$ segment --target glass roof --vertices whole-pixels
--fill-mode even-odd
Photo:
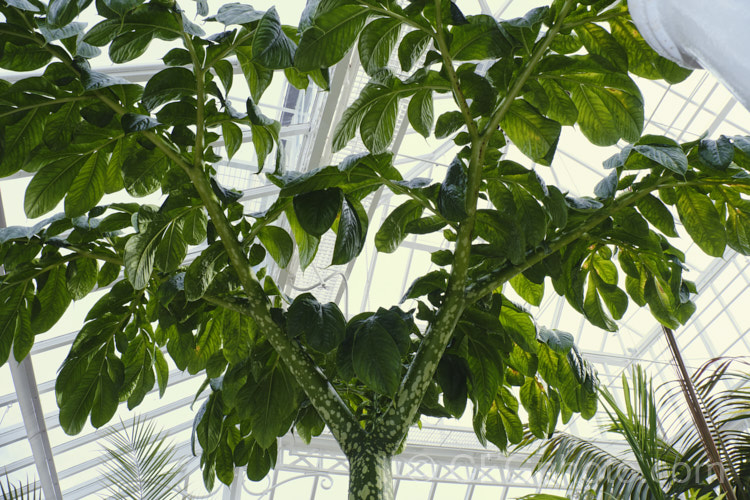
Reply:
[[[34,457],[47,459],[66,500],[101,496],[98,468],[103,459],[99,439],[121,420],[127,424],[138,414],[154,419],[177,444],[180,457],[190,457],[190,435],[196,408],[190,406],[203,378],[183,373],[170,364],[169,386],[163,399],[154,390],[133,413],[122,406],[110,425],[96,431],[88,424],[78,436],[67,436],[60,427],[54,392],[54,377],[88,309],[106,289],[71,305],[60,323],[49,332],[38,336],[27,365],[0,367],[0,473],[7,472],[13,481],[38,478]],[[396,498],[516,499],[543,487],[522,462],[525,455],[504,455],[477,442],[469,419],[458,420],[424,419],[422,429],[412,429],[406,451],[394,459]],[[376,192],[365,200],[371,228],[363,254],[350,266],[329,266],[334,240],[323,238],[316,262],[302,273],[294,262],[285,270],[276,270],[278,282],[291,295],[311,290],[320,301],[336,300],[347,315],[397,303],[413,279],[432,269],[429,253],[446,244],[442,237],[409,237],[394,254],[378,254],[372,237],[388,213],[403,201],[387,192]],[[750,261],[728,249],[723,259],[710,259],[686,239],[676,244],[688,253],[688,275],[698,285],[697,312],[676,334],[689,368],[695,368],[714,356],[750,354],[745,308],[750,292]],[[331,92],[299,91],[286,85],[278,75],[263,99],[263,112],[282,121],[289,164],[299,171],[333,163],[364,148],[358,138],[337,154],[331,154],[328,130],[368,80],[354,54],[334,68]],[[540,307],[532,308],[538,323],[573,333],[585,357],[594,363],[603,384],[616,389],[621,374],[634,362],[641,363],[658,383],[674,379],[673,367],[659,327],[648,311],[631,304],[616,333],[607,333],[587,323],[559,297],[549,292]],[[209,494],[203,486],[197,458],[191,458],[188,490],[198,498],[344,498],[347,486],[346,461],[330,434],[324,434],[308,445],[292,434],[280,439],[278,464],[265,480],[253,484],[239,470],[232,489],[218,486]],[[680,85],[638,80],[646,101],[647,133],[662,134],[684,141],[714,133],[750,135],[750,115],[709,73],[698,71]],[[552,167],[539,166],[536,170],[545,179],[574,194],[589,194],[605,173],[600,163],[618,149],[594,147],[575,129],[566,126]],[[405,178],[424,177],[441,180],[457,149],[450,140],[426,139],[402,125],[404,109],[400,112],[393,151],[395,164]],[[265,209],[278,189],[257,172],[257,161],[246,143],[233,160],[220,166],[219,181],[243,191],[248,213]],[[29,175],[22,172],[0,183],[6,225],[28,225],[21,206]],[[515,17],[544,2],[524,0],[462,0],[461,7],[466,14],[484,12],[503,18]],[[132,65],[114,66],[104,60],[92,60],[93,68],[143,83],[159,67],[160,46],[153,45],[151,53]],[[275,3],[283,22],[295,23],[305,0],[253,1],[253,7],[263,11]],[[17,397],[18,388],[31,382],[38,390],[35,412],[24,414]],[[44,427],[49,449],[32,449],[27,437]],[[572,420],[570,430],[587,436],[596,432],[597,423]],[[239,78],[231,97],[242,103],[247,94]],[[534,166],[511,146],[506,156],[528,166]],[[212,13],[224,2],[208,1]],[[0,74],[1,79],[18,79],[18,74]],[[436,101],[436,113],[449,104]],[[192,2],[182,8],[195,9]]]

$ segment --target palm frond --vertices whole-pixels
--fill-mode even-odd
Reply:
[[[534,473],[542,471],[545,477],[552,475],[561,480],[564,476],[568,482],[568,492],[575,493],[592,490],[606,498],[608,496],[623,499],[654,499],[658,498],[649,493],[649,485],[642,473],[625,460],[584,439],[565,433],[560,433],[547,442],[540,450],[541,454],[535,467]]]
[[[0,481],[0,493],[2,500],[42,500],[42,492],[38,485],[36,482],[32,483],[27,480],[25,486],[20,480],[17,486],[11,483],[9,476],[5,475],[5,482]]]
[[[139,500],[184,498],[184,489],[180,484],[187,475],[185,470],[186,460],[177,458],[177,453],[174,447],[161,432],[156,430],[153,422],[144,422],[140,417],[136,417],[130,429],[122,423],[122,428],[107,436],[108,446],[103,447],[108,460],[102,465],[102,474],[106,489],[108,499],[123,500]]]
[[[707,361],[692,377],[713,438],[717,445],[723,468],[739,500],[750,500],[750,434],[747,430],[747,426],[750,422],[750,374],[742,370],[750,370],[750,362],[745,358],[717,358]],[[703,449],[701,438],[691,425],[685,425],[677,435],[676,441],[683,452],[680,460],[696,471],[701,471],[705,481],[711,484],[716,484],[718,479]],[[680,394],[675,391],[668,393],[667,398],[677,398]]]

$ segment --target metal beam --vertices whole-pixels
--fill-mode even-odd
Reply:
[[[19,404],[22,414],[27,437],[30,443],[33,457],[40,483],[46,499],[53,500],[62,500],[62,496],[57,475],[56,469],[44,418],[44,412],[42,408],[30,355],[25,358],[19,364],[11,353],[9,364]]]
[[[45,497],[49,500],[61,500],[62,496],[44,418],[44,413],[39,396],[30,353],[19,364],[12,352],[9,358],[9,365],[24,424],[39,478]],[[4,206],[1,193],[0,194],[0,228],[5,228],[7,224],[4,212]]]

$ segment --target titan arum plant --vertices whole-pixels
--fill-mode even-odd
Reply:
[[[422,416],[458,417],[470,410],[478,440],[505,450],[522,439],[524,427],[543,438],[576,413],[590,419],[596,411],[597,377],[566,333],[537,326],[528,311],[503,295],[510,287],[530,305],[539,305],[547,282],[594,326],[613,332],[631,300],[674,329],[694,312],[694,285],[682,277],[685,255],[670,243],[677,234],[673,214],[677,212],[688,235],[709,255],[721,257],[726,246],[750,255],[750,138],[724,137],[679,144],[665,137],[641,136],[644,122],[643,96],[629,74],[675,83],[689,73],[657,55],[643,42],[621,2],[559,0],[516,19],[498,21],[486,15],[467,16],[450,0],[310,0],[297,27],[282,25],[277,12],[232,2],[210,13],[206,0],[196,2],[210,36],[172,0],[51,0],[2,0],[0,68],[33,74],[0,86],[1,176],[30,173],[23,209],[29,218],[45,217],[60,206],[64,211],[29,227],[8,227],[0,233],[4,274],[0,287],[0,361],[25,358],[37,336],[55,325],[71,302],[100,289],[108,290],[90,310],[57,376],[56,391],[62,428],[71,435],[80,432],[88,418],[95,428],[109,423],[120,401],[134,409],[156,385],[161,395],[167,387],[168,355],[180,370],[205,374],[210,393],[196,415],[195,428],[206,486],[233,481],[235,467],[246,467],[249,479],[261,480],[276,462],[276,438],[293,431],[306,441],[328,428],[350,461],[350,499],[392,499],[391,460]],[[442,232],[450,248],[431,254],[436,269],[414,281],[400,304],[346,318],[335,303],[320,304],[311,293],[289,299],[274,283],[266,264],[310,266],[322,235],[335,231],[334,266],[357,259],[368,235],[367,196],[384,188],[405,200],[371,233],[380,252],[394,252],[407,235]],[[257,105],[272,78],[285,78],[294,87],[327,86],[330,68],[354,49],[371,80],[333,128],[333,150],[342,150],[358,133],[369,151],[302,173],[285,164],[279,122],[265,116]],[[575,126],[595,145],[627,144],[603,165],[610,172],[590,197],[576,197],[543,182],[533,167],[552,168],[562,126]],[[401,178],[389,150],[401,101],[408,100],[407,120],[417,133],[455,141],[457,152],[442,182]],[[265,213],[247,213],[237,192],[219,185],[216,164],[235,155],[245,136],[251,137],[261,172],[281,189]],[[88,61],[103,52],[118,65],[142,57],[153,38],[169,42],[162,68],[141,86],[98,70]],[[228,99],[237,60],[247,83],[246,109],[234,109]],[[507,142],[530,158],[525,166],[504,158]],[[454,109],[435,118],[433,100],[444,94]],[[124,191],[132,201],[100,205],[103,195]],[[137,198],[161,191],[160,206],[138,202]],[[91,25],[75,20],[83,12],[101,20]],[[402,72],[384,69],[396,55]]]

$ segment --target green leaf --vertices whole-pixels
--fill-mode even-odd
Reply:
[[[549,105],[546,113],[549,118],[560,123],[562,125],[569,126],[575,124],[578,119],[579,113],[578,109],[566,91],[562,88],[558,82],[550,79],[540,79],[539,82],[546,94],[549,101]]]
[[[488,413],[499,387],[503,381],[504,366],[498,352],[486,339],[474,340],[469,337],[468,348],[468,364],[471,375],[471,393],[480,413],[484,414]]]
[[[215,241],[208,246],[190,265],[185,273],[185,296],[189,301],[196,300],[202,297],[215,277],[224,266],[226,264],[227,256],[220,241]]]
[[[315,17],[312,25],[303,31],[295,57],[295,66],[302,71],[312,71],[322,67],[330,67],[342,59],[352,46],[360,32],[363,29],[370,10],[365,6],[349,4],[347,5],[340,5]]]
[[[223,354],[229,363],[234,364],[240,363],[249,357],[252,351],[255,340],[258,334],[258,326],[252,318],[245,316],[233,311],[224,310],[224,328],[222,332],[223,338]]]
[[[676,187],[677,197],[677,211],[684,227],[693,240],[707,254],[716,257],[722,257],[726,246],[726,231],[719,215],[709,197],[690,187]]]
[[[628,71],[628,55],[626,51],[608,31],[596,24],[588,23],[575,28],[576,33],[589,53],[603,57],[613,64],[620,72],[625,73]]]
[[[35,313],[31,323],[31,328],[36,334],[45,332],[55,325],[67,308],[71,299],[68,291],[66,277],[65,278],[66,270],[64,266],[58,265],[49,271],[46,281],[37,294],[37,298],[39,302],[39,311],[34,311]]]
[[[29,44],[17,45],[9,41],[5,41],[3,49],[0,55],[0,67],[7,70],[21,72],[39,69],[47,65],[53,56],[48,50],[35,44]]]
[[[640,97],[624,92],[612,85],[622,76],[611,74],[581,74],[575,75],[577,82],[572,92],[572,100],[579,111],[578,122],[584,135],[595,145],[604,146],[615,144],[621,137],[630,143],[638,140],[643,129],[644,119],[643,103]]]
[[[432,271],[414,280],[400,301],[402,303],[409,299],[417,298],[423,295],[427,295],[431,292],[438,290],[444,291],[446,288],[446,284],[448,276],[447,272],[443,269]]]
[[[549,6],[534,8],[522,17],[516,18],[500,22],[504,29],[516,40],[520,42],[525,52],[530,55],[532,52],[540,30],[543,23],[549,14]]]
[[[189,211],[183,218],[184,221],[182,235],[186,243],[190,245],[198,245],[206,239],[207,235],[207,217],[206,213],[202,207],[198,207]]]
[[[292,239],[284,229],[274,226],[263,226],[258,233],[258,237],[268,252],[281,269],[285,268],[288,264],[293,254],[294,244]]]
[[[75,372],[76,377],[67,381],[74,390],[66,391],[66,397],[61,400],[59,417],[61,426],[67,434],[72,435],[80,433],[93,406],[96,393],[105,363],[104,350],[100,350],[93,357],[82,369]]]
[[[728,216],[726,226],[727,241],[728,245],[736,251],[744,255],[750,255],[750,214],[739,210],[736,209],[728,211]]]
[[[85,155],[78,157],[67,157],[49,164],[37,172],[27,187],[24,202],[24,207],[26,215],[31,218],[38,217],[54,209],[66,193],[87,158]]]
[[[686,173],[688,166],[688,160],[685,154],[679,146],[668,144],[660,144],[656,141],[661,141],[665,138],[654,136],[644,136],[637,144],[634,148],[634,151],[660,165],[678,174],[683,175]],[[638,155],[631,155],[626,163],[626,167],[633,165],[637,160]]]
[[[395,125],[395,115],[398,105],[398,100],[414,92],[413,86],[403,84],[388,71],[381,71],[367,83],[357,98],[344,112],[334,131],[332,146],[334,152],[342,150],[355,135],[358,127],[364,140],[367,134],[367,148],[385,148],[390,143]],[[380,124],[376,122],[381,116],[386,119],[386,123]],[[369,115],[367,125],[364,129],[363,119]]]
[[[5,288],[0,294],[0,363],[4,364],[8,359],[14,339],[17,328],[18,318],[22,311],[27,308],[23,287],[19,286],[11,288]]]
[[[593,275],[590,274],[583,306],[583,312],[591,324],[608,331],[614,332],[618,330],[616,323],[604,312],[596,286]]]
[[[545,439],[548,425],[548,411],[547,406],[548,404],[546,395],[542,393],[539,382],[534,378],[528,378],[520,390],[520,399],[523,406],[526,410],[529,418],[529,429],[534,435],[540,439]]]
[[[655,227],[667,236],[674,237],[678,236],[676,229],[673,215],[665,205],[657,198],[650,194],[648,194],[639,200],[636,205],[641,214]]]
[[[337,237],[336,237],[331,265],[341,265],[347,263],[359,255],[363,247],[364,233],[362,224],[354,206],[348,197],[344,197],[338,225]]]
[[[210,395],[205,404],[205,409],[196,428],[196,435],[204,453],[210,453],[216,449],[219,444],[223,421],[223,401],[221,397],[221,393],[216,392]]]
[[[329,229],[335,220],[342,205],[343,194],[340,188],[330,188],[323,190],[318,190],[298,195],[293,198],[293,207],[297,221],[304,231],[313,236],[321,236]]]
[[[293,65],[296,47],[293,41],[286,35],[282,29],[278,14],[275,8],[271,7],[263,16],[260,20],[255,30],[255,34],[253,38],[252,49],[255,60],[261,65],[269,69],[283,69]]]
[[[118,64],[126,63],[133,60],[144,54],[155,34],[152,30],[144,29],[137,29],[133,31],[126,31],[116,36],[110,45],[109,50],[109,56],[112,61]]]
[[[157,107],[170,101],[176,100],[182,97],[190,97],[195,95],[196,90],[195,75],[189,69],[181,67],[172,67],[163,70],[157,73],[149,79],[143,91],[142,100],[144,106],[150,111]]]
[[[594,193],[598,198],[605,199],[609,199],[614,198],[618,187],[619,179],[618,171],[614,168],[610,173],[597,184],[594,189]]]
[[[512,444],[518,444],[523,438],[523,425],[518,415],[518,403],[511,393],[505,387],[501,387],[499,393],[498,398],[496,398],[495,406],[502,420],[504,428],[507,433],[508,441]]]
[[[450,54],[454,60],[475,60],[498,59],[510,54],[512,46],[501,30],[496,20],[488,15],[478,15],[467,18],[470,23],[452,27],[451,32],[453,36],[450,45]]]
[[[501,416],[496,406],[493,406],[491,412],[487,415],[486,424],[486,439],[498,447],[502,451],[507,451],[508,440],[503,421]]]
[[[264,479],[275,464],[276,450],[276,445],[274,442],[269,450],[264,449],[257,443],[254,441],[250,451],[246,471],[247,478],[253,481],[260,481]]]
[[[331,302],[321,305],[311,293],[305,293],[295,298],[289,308],[287,319],[287,329],[292,337],[304,336],[308,345],[314,350],[325,353],[329,352],[338,346],[344,339],[346,327],[346,320],[337,305]]]
[[[274,141],[278,136],[278,125],[274,130],[274,127],[261,126],[252,124],[251,127],[252,140],[258,161],[259,172],[263,170],[267,156],[272,152]]]
[[[435,137],[439,139],[446,138],[458,130],[465,126],[463,115],[458,111],[450,111],[439,116],[435,128]]]
[[[538,284],[532,282],[523,275],[524,274],[519,273],[510,280],[509,282],[513,288],[519,295],[523,299],[530,304],[534,306],[538,306],[540,305],[544,295],[544,283]]]
[[[387,66],[391,54],[399,37],[401,26],[401,21],[397,19],[387,17],[374,20],[366,25],[362,31],[359,38],[358,49],[361,63],[366,73],[372,75],[378,70]]]
[[[27,0],[6,0],[8,5],[19,9],[37,13],[40,12],[40,9]]]
[[[407,235],[406,230],[406,225],[411,222],[419,219],[425,207],[418,201],[413,199],[405,202],[388,215],[375,236],[375,244],[378,252],[391,253],[395,251]]]
[[[402,71],[409,72],[413,66],[420,58],[432,40],[429,34],[421,30],[415,30],[406,34],[399,45],[398,52],[398,56]]]
[[[35,333],[31,327],[31,316],[32,312],[30,307],[21,307],[18,312],[17,322],[15,334],[13,341],[13,353],[15,360],[19,362],[25,358],[30,352],[33,346],[35,338]],[[26,287],[26,303],[31,305],[33,298],[33,292],[31,287]]]
[[[163,397],[168,383],[169,368],[163,353],[160,349],[154,349],[155,358],[155,362],[156,374],[159,390],[159,398]]]
[[[513,143],[528,157],[544,165],[550,165],[555,153],[561,130],[560,124],[543,116],[532,106],[524,100],[515,99],[500,124]]]
[[[231,160],[231,159],[240,147],[242,143],[243,139],[242,131],[239,126],[232,122],[222,122],[222,134],[224,138],[226,152],[227,154],[227,159]]]
[[[620,18],[616,18],[609,21],[611,33],[617,42],[626,50],[628,58],[628,71],[642,77],[652,79],[663,79],[672,84],[681,82],[691,74],[691,70],[682,68],[661,56],[648,45],[631,21]]]
[[[270,84],[272,80],[274,72],[256,63],[250,47],[241,47],[234,49],[236,54],[250,91],[252,97],[255,101],[259,101],[261,97]]]
[[[373,102],[364,113],[360,125],[360,135],[365,146],[371,153],[376,154],[386,151],[392,140],[395,128],[398,111],[399,100],[401,96],[397,93],[390,93],[383,97]]]
[[[705,139],[700,141],[698,151],[701,159],[708,165],[713,168],[720,170],[725,170],[734,158],[734,148],[729,138],[723,135],[717,141]]]
[[[91,423],[94,428],[100,428],[110,421],[117,409],[119,401],[117,395],[118,391],[118,387],[112,379],[107,369],[101,369],[96,385],[95,393],[91,409]]]
[[[449,167],[445,178],[438,193],[437,204],[438,211],[449,221],[459,222],[467,217],[466,206],[466,192],[468,179],[463,164],[460,159],[455,158]]]
[[[51,0],[47,9],[47,21],[51,27],[62,27],[70,23],[79,13],[79,4],[78,0]]]
[[[17,123],[6,127],[3,148],[3,156],[0,165],[0,174],[4,177],[13,174],[23,167],[29,159],[31,151],[42,142],[43,134],[45,130],[46,114],[37,108],[31,110]]]
[[[286,213],[288,221],[298,248],[299,260],[300,268],[304,271],[313,261],[317,252],[318,246],[320,241],[319,237],[311,235],[301,227],[294,211],[295,210],[287,210]]]
[[[409,122],[414,130],[426,138],[430,136],[433,123],[433,96],[431,90],[421,90],[414,95],[409,102],[407,114]]]
[[[44,127],[43,140],[44,144],[50,149],[54,151],[59,151],[65,149],[70,145],[75,127],[80,121],[79,106],[76,101],[65,104],[48,118]],[[30,138],[23,134],[26,141]],[[6,150],[6,159],[8,153]],[[33,110],[30,114],[34,114]]]
[[[386,329],[377,321],[367,321],[363,322],[355,334],[352,355],[353,366],[357,377],[368,387],[380,394],[391,396],[395,394],[398,388],[401,376],[401,363],[399,350],[394,340]]]
[[[136,7],[143,3],[143,0],[104,0],[105,5],[110,9],[121,16],[123,16],[130,11]]]
[[[124,261],[125,275],[137,291],[145,288],[150,280],[154,265],[157,250],[165,228],[164,223],[155,221],[147,225],[145,229],[130,237],[125,245]]]
[[[207,18],[207,21],[215,21],[225,25],[230,25],[235,24],[239,25],[252,23],[261,19],[263,15],[263,11],[256,11],[249,5],[237,3],[230,3],[220,6],[216,15]]]
[[[535,354],[538,349],[538,344],[536,336],[536,328],[529,314],[508,305],[504,299],[499,318],[503,329],[519,347],[528,353]]]
[[[232,450],[227,443],[226,440],[221,440],[216,450],[216,474],[220,481],[226,485],[230,486],[235,477],[234,464]]]
[[[258,382],[250,381],[241,389],[238,395],[238,406],[241,418],[249,418],[253,436],[261,447],[267,449],[275,443],[277,437],[289,422],[289,416],[297,411],[297,385],[294,378],[280,363],[276,363]]]
[[[130,195],[137,197],[142,197],[152,193],[158,189],[161,185],[161,180],[167,170],[169,163],[169,158],[157,149],[150,151],[139,147],[136,152],[130,155],[123,161],[122,168],[122,175],[125,188]]]
[[[149,130],[155,128],[161,124],[156,120],[147,115],[131,113],[125,113],[120,120],[123,130],[127,133]]]
[[[162,272],[171,272],[177,269],[183,262],[187,254],[187,248],[188,246],[183,237],[183,227],[184,223],[182,219],[177,219],[169,224],[163,234],[157,248],[155,256],[155,264]]]
[[[628,306],[628,298],[625,292],[624,292],[615,284],[606,283],[597,276],[596,281],[597,289],[602,299],[612,315],[613,319],[618,320],[624,316]]]
[[[68,290],[72,299],[79,300],[86,296],[93,288],[96,284],[98,276],[97,261],[92,259],[83,258],[69,262],[66,271],[66,282]]]
[[[65,199],[65,212],[67,217],[75,217],[83,215],[95,206],[101,199],[104,194],[108,156],[104,151],[99,150],[90,155],[82,166],[73,180],[68,193]]]

